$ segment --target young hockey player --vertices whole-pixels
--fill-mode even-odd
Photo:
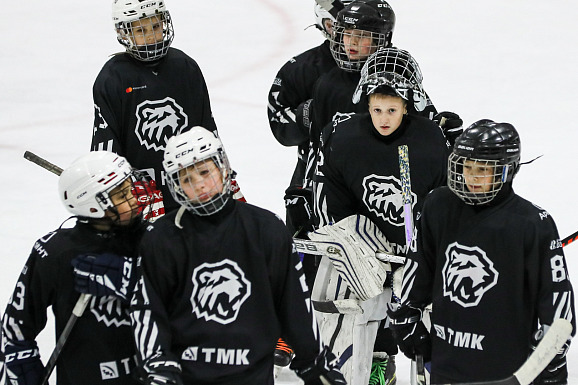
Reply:
[[[280,219],[266,210],[230,198],[231,169],[221,142],[215,134],[201,127],[194,127],[188,131],[169,139],[163,163],[173,198],[183,206],[179,210],[166,215],[150,226],[142,241],[140,251],[141,273],[131,308],[135,338],[144,370],[148,377],[148,384],[207,384],[236,385],[273,384],[273,353],[277,339],[281,336],[292,346],[296,354],[291,366],[307,385],[320,384],[321,378],[329,384],[345,384],[332,353],[319,341],[300,262],[287,229]]]
[[[47,308],[51,307],[55,317],[56,340],[61,335],[81,292],[93,294],[84,313],[77,321],[58,359],[56,381],[58,385],[94,384],[101,383],[124,385],[139,383],[133,377],[136,364],[134,345],[127,302],[131,284],[132,258],[136,256],[136,246],[144,229],[142,218],[148,198],[145,178],[133,170],[126,159],[112,152],[96,151],[80,157],[62,172],[59,181],[59,194],[64,206],[77,218],[73,228],[61,227],[45,235],[36,242],[19,278],[3,318],[3,332],[5,336],[6,365],[10,383],[22,385],[40,385],[45,373],[36,342],[37,335],[44,329],[47,321]],[[72,265],[90,270],[93,275],[81,274],[75,278]]]
[[[326,39],[322,44],[306,51],[292,58],[280,68],[274,80],[268,95],[268,110],[269,124],[273,134],[279,143],[285,146],[297,146],[298,154],[297,164],[289,185],[285,192],[286,224],[291,233],[299,237],[307,231],[312,230],[311,218],[312,214],[312,194],[311,189],[303,188],[305,173],[306,159],[309,147],[309,106],[311,102],[313,87],[319,76],[327,72],[337,65],[329,49],[329,40],[333,23],[335,19],[319,5],[315,4],[314,8],[315,22],[315,27],[320,30]],[[291,348],[284,341],[280,340],[275,353],[275,365],[282,367],[289,365],[293,353]],[[309,288],[312,288],[315,277],[317,261],[316,257],[308,255],[302,259],[304,273]],[[348,4],[352,0],[345,0],[344,4]]]
[[[445,183],[447,158],[449,153],[447,142],[440,128],[431,120],[408,113],[410,103],[425,99],[418,65],[407,52],[394,48],[386,48],[378,51],[369,58],[362,70],[356,100],[363,96],[361,103],[369,112],[345,114],[324,132],[319,165],[314,182],[316,216],[319,220],[320,229],[308,235],[312,240],[348,244],[347,237],[368,237],[383,250],[401,256],[407,253],[398,146],[408,145],[411,170],[411,190],[413,215],[418,216],[425,197],[429,191]],[[341,268],[342,260],[333,256],[331,260],[324,258],[315,282],[312,299],[321,301],[360,300],[364,307],[373,308],[372,317],[368,318],[365,312],[359,315],[351,314],[318,313],[323,338],[336,342],[330,347],[341,359],[343,373],[350,384],[367,384],[373,351],[388,354],[375,354],[390,367],[383,381],[375,384],[394,384],[396,379],[393,358],[397,349],[389,331],[382,328],[378,333],[378,325],[386,317],[385,306],[391,299],[391,291],[384,289],[385,274],[381,275],[371,296],[358,289],[358,285],[347,278],[348,273]],[[366,268],[378,272],[379,261]],[[375,247],[367,253],[375,260]],[[365,288],[370,284],[369,279],[359,283]],[[352,255],[362,252],[358,247],[351,250]],[[360,276],[374,272],[355,271]],[[353,345],[353,355],[348,352],[349,345]],[[367,235],[379,232],[377,238]],[[362,270],[365,266],[354,266]],[[340,284],[344,279],[347,285]]]
[[[114,55],[102,68],[93,85],[93,96],[95,108],[95,117],[91,148],[95,150],[108,150],[126,157],[135,168],[147,171],[155,181],[161,193],[157,192],[153,215],[158,216],[179,206],[172,199],[163,177],[162,160],[167,139],[195,125],[201,125],[212,131],[217,129],[212,114],[207,86],[203,75],[196,61],[181,51],[171,46],[174,36],[173,24],[164,0],[114,0],[112,7],[112,16],[119,43],[126,48],[125,52]]]
[[[425,201],[417,233],[417,251],[411,254],[404,268],[402,306],[388,311],[399,347],[410,359],[421,353],[427,361],[431,356],[431,383],[450,383],[492,381],[508,377],[524,362],[548,326],[557,318],[567,318],[576,327],[573,290],[569,278],[564,255],[555,222],[548,212],[517,195],[511,184],[520,167],[521,145],[518,133],[511,124],[484,119],[474,123],[457,138],[448,162],[448,186],[434,190]],[[567,384],[566,352],[570,341],[533,384]],[[424,306],[433,302],[431,334],[420,321]]]

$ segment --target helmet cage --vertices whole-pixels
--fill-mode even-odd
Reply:
[[[136,59],[142,61],[147,62],[157,60],[165,56],[168,52],[170,46],[174,38],[174,31],[171,17],[168,10],[157,11],[153,14],[143,14],[142,17],[133,20],[119,21],[115,23],[117,32],[117,40],[125,47],[127,52]],[[151,44],[137,45],[136,42],[135,29],[144,26],[144,23],[150,23],[150,30],[153,30],[155,23],[162,23],[162,39]],[[146,38],[141,35],[140,38]]]
[[[412,56],[406,51],[395,48],[382,48],[370,56],[362,68],[360,80],[357,86],[352,99],[353,103],[358,103],[364,93],[368,96],[373,93],[379,86],[389,86],[402,98],[407,101],[412,101],[417,111],[422,111],[427,103],[427,97],[422,85],[423,77],[418,64]]]
[[[201,127],[195,127],[189,131],[170,139],[165,150],[163,165],[165,169],[167,181],[171,194],[176,201],[194,214],[201,216],[211,215],[221,210],[225,205],[231,196],[231,177],[232,173],[228,159],[220,140],[215,134]],[[219,192],[212,190],[204,193],[213,194],[209,200],[202,200],[198,198],[191,198],[185,191],[194,191],[193,173],[195,176],[204,175],[210,179],[215,189],[222,187]],[[213,165],[218,169],[218,173],[212,169]],[[220,180],[214,180],[216,176]]]
[[[349,72],[358,72],[360,71],[370,55],[375,52],[380,48],[388,45],[387,39],[385,34],[353,26],[348,26],[340,25],[339,22],[334,22],[333,29],[330,41],[330,51],[337,65],[342,69]],[[357,59],[351,58],[347,55],[344,40],[344,36],[353,36],[352,29],[355,34],[355,31],[363,31],[370,34],[371,42],[370,46],[365,46],[370,53],[365,57],[361,57]]]
[[[449,157],[448,162],[448,186],[452,192],[458,196],[461,200],[470,205],[482,205],[491,202],[498,194],[505,183],[511,180],[511,165],[503,163],[497,160],[479,159],[471,158],[452,152]],[[466,164],[466,161],[475,162],[472,164]]]

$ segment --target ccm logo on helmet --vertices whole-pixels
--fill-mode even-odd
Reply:
[[[194,149],[189,149],[187,150],[182,152],[175,155],[175,158],[179,158],[184,156],[188,154],[189,153],[194,151]]]
[[[470,151],[475,149],[472,147],[470,147],[462,145],[458,145],[458,147],[459,149],[470,150]]]

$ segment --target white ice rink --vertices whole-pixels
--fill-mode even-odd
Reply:
[[[521,169],[514,186],[519,194],[548,210],[557,222],[561,238],[578,230],[578,204],[575,200],[578,130],[575,111],[578,104],[578,27],[575,2],[567,0],[489,0],[478,2],[463,0],[390,0],[398,18],[393,40],[396,46],[410,51],[419,62],[425,79],[424,86],[438,109],[458,112],[467,124],[482,118],[511,122],[519,129],[523,145],[522,158],[527,161],[543,154],[539,160]],[[58,226],[68,216],[57,196],[57,177],[24,160],[22,154],[28,149],[63,167],[89,149],[93,118],[91,87],[97,74],[109,55],[120,50],[110,18],[110,0],[13,1],[5,10],[0,32],[5,37],[0,63],[0,174],[4,182],[0,192],[2,211],[0,215],[0,311],[4,309],[20,271],[35,240]],[[267,93],[278,69],[291,57],[322,42],[321,34],[313,28],[304,29],[313,23],[313,0],[167,0],[175,28],[174,47],[181,49],[197,60],[203,71],[209,88],[215,120],[245,196],[251,202],[284,216],[283,194],[296,162],[296,149],[281,147],[271,134],[266,116]],[[570,273],[578,289],[578,244],[565,248]],[[47,359],[54,345],[53,329],[51,324],[39,337],[43,358]],[[572,346],[569,355],[570,384],[578,384],[578,346]],[[409,364],[400,353],[398,357],[398,385],[409,384]],[[286,380],[284,384],[296,384],[296,380]]]

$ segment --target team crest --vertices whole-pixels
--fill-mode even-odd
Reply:
[[[90,311],[94,315],[98,322],[102,323],[108,327],[113,327],[130,326],[130,319],[127,308],[119,299],[114,296],[104,296],[100,297],[91,297]]]
[[[447,247],[446,254],[446,261],[443,268],[443,290],[444,296],[448,296],[452,301],[458,303],[464,308],[477,306],[484,294],[497,284],[499,274],[484,251],[477,247],[467,247],[454,242]]]
[[[194,313],[200,318],[204,318],[208,321],[212,320],[222,324],[228,324],[236,320],[241,306],[251,294],[251,284],[245,277],[244,273],[235,262],[227,259],[217,263],[204,263],[193,270],[192,282],[193,280],[193,290],[191,301]]]
[[[372,174],[365,177],[363,181],[363,201],[369,210],[389,223],[395,226],[404,226],[403,205],[401,183],[398,179],[392,176],[381,176]],[[412,209],[417,201],[417,196],[412,191]]]
[[[149,150],[160,151],[164,151],[168,138],[180,133],[182,129],[186,127],[188,123],[188,117],[174,99],[168,97],[162,100],[152,101],[145,101],[138,105],[136,111],[137,122],[135,132],[141,144]]]

